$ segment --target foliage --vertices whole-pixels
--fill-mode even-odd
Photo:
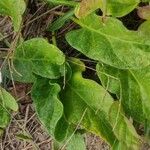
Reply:
[[[1,87],[0,88],[0,118],[1,116],[0,123],[0,130],[4,129],[5,128],[6,128],[9,123],[11,116],[10,117],[11,110],[14,111],[18,111],[18,105],[16,101],[6,90]]]
[[[66,21],[71,20],[79,26],[77,29],[71,31],[66,34],[66,40],[70,46],[82,54],[91,59],[96,61],[96,73],[100,80],[99,83],[82,75],[84,71],[86,74],[86,65],[79,59],[66,57],[60,49],[55,44],[49,44],[44,38],[34,38],[23,42],[17,46],[11,59],[13,63],[13,67],[10,73],[6,63],[3,72],[9,79],[12,76],[15,81],[29,83],[33,83],[31,94],[37,115],[43,126],[56,142],[56,148],[65,146],[69,149],[77,144],[79,149],[85,149],[84,141],[80,134],[79,129],[85,130],[101,137],[111,145],[112,149],[127,150],[139,150],[143,139],[137,133],[138,129],[138,125],[143,126],[147,132],[143,135],[150,139],[149,127],[148,124],[150,121],[150,66],[150,26],[149,17],[150,15],[149,6],[146,6],[138,8],[138,13],[140,17],[146,20],[139,26],[138,30],[134,31],[128,30],[119,18],[126,15],[139,6],[140,0],[107,0],[84,0],[79,3],[72,0],[46,0],[52,4],[57,5],[61,4],[69,6],[70,11],[60,17],[50,26],[48,30],[53,32],[58,30],[64,25]],[[6,110],[10,110],[17,111],[18,107],[14,99],[1,87],[0,103],[1,101],[0,114],[0,130],[8,125],[10,118]],[[13,21],[15,30],[18,30],[21,21],[21,16],[24,11],[24,1],[19,6],[19,0],[18,5],[21,10],[16,11],[8,4],[12,4],[14,0],[0,2],[0,13],[4,15],[10,15]],[[100,9],[103,13],[102,16],[97,15],[96,11]],[[20,18],[19,21],[15,21],[16,15]],[[8,6],[7,10],[4,6]]]
[[[25,4],[24,0],[6,0],[8,1],[4,0],[1,0],[0,3],[0,14],[3,15],[7,15],[11,17],[13,22],[15,31],[18,31],[20,27],[22,20],[22,14],[24,13],[25,9]]]

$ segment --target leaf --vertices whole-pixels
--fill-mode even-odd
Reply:
[[[120,89],[121,85],[120,84],[120,80],[118,78],[120,71],[119,73],[119,69],[113,68],[112,70],[112,68],[107,66],[106,68],[105,65],[99,63],[96,68],[98,77],[99,77],[102,84],[105,89],[112,93],[116,94],[118,97],[120,93]]]
[[[102,100],[105,94],[105,90],[95,82],[91,80],[85,79],[82,78],[81,73],[81,69],[85,69],[81,67],[79,68],[75,67],[73,68],[74,72],[71,79],[70,80],[66,85],[66,87],[64,91],[62,91],[61,95],[61,99],[63,100],[65,115],[69,122],[74,124],[78,124],[80,121],[85,111],[85,115],[83,117],[82,122],[80,125],[89,131],[94,133],[105,138],[111,145],[115,141],[115,137],[112,132],[112,129],[108,121],[105,113],[108,113],[110,107],[112,103],[112,99],[109,95],[105,96],[103,103],[102,104]],[[105,111],[101,110],[101,105],[103,105],[103,108],[106,109]],[[94,113],[98,110],[99,110],[98,115]],[[75,63],[80,64],[83,66],[84,65],[79,62]],[[86,92],[89,91],[90,89],[90,92]]]
[[[0,0],[0,14],[2,15],[6,15],[10,16],[13,22],[15,32],[16,31],[18,31],[20,27],[22,20],[22,16],[25,10],[25,6],[26,8],[24,0]]]
[[[59,78],[60,76],[64,75],[65,56],[64,55],[57,47],[53,45],[48,43],[47,41],[42,38],[35,38],[27,41],[26,41],[19,46],[17,48],[14,53],[13,62],[13,64],[14,68],[12,68],[13,74],[12,72],[13,78],[14,80],[22,82],[34,82],[35,78],[32,74],[36,74],[40,76],[48,78],[53,79]]]
[[[132,11],[132,10],[136,8],[140,1],[138,0],[114,0],[116,1],[112,0],[82,0],[80,4],[78,5],[77,5],[75,13],[77,17],[77,18],[81,18],[86,16],[94,11],[99,8],[101,8],[101,10],[102,10],[104,14],[109,15],[116,17],[121,17],[126,15]]]
[[[141,0],[141,2],[150,2],[150,0]]]
[[[60,86],[56,83],[52,83],[48,80],[50,79],[40,78],[38,78],[34,84],[32,90],[32,96],[33,102],[35,106],[36,112],[39,118],[39,119],[43,125],[47,130],[50,135],[54,137],[55,127],[56,129],[57,124],[63,115],[63,106],[59,99],[58,98],[58,94],[60,91]]]
[[[18,111],[18,105],[16,101],[4,88],[0,87],[0,101],[1,105],[3,105],[8,109],[10,109],[14,111]]]
[[[24,141],[31,142],[34,140],[32,138],[29,134],[25,133],[20,133],[15,136],[20,140]]]
[[[46,0],[46,1],[54,4],[61,5],[74,6],[72,7],[77,6],[75,5],[78,3],[73,0]]]
[[[120,88],[118,92],[114,94],[121,93],[121,94],[122,95],[118,94],[118,97],[120,97],[122,104],[126,114],[130,117],[130,116],[135,120],[138,122],[144,123],[145,119],[150,120],[149,115],[150,111],[149,107],[148,107],[150,103],[149,99],[150,95],[148,91],[149,91],[149,86],[150,82],[149,77],[150,79],[150,67],[142,68],[144,69],[134,70],[120,70],[116,68],[110,67],[112,66],[102,65],[98,64],[97,68],[97,72],[100,77],[101,75],[100,71],[101,72],[107,76],[108,75],[117,78],[120,83]],[[102,81],[105,78],[101,78]],[[109,86],[112,87],[113,87],[113,85]],[[108,79],[111,80],[111,79],[112,78]],[[118,84],[118,83],[119,82],[115,83]],[[106,82],[108,81],[103,81]]]
[[[92,59],[97,60],[104,63],[115,67],[124,69],[127,68],[142,68],[148,66],[150,63],[150,52],[149,54],[150,48],[150,43],[149,39],[146,39],[135,31],[130,31],[126,29],[120,21],[114,18],[107,18],[104,24],[103,20],[99,16],[93,15],[91,15],[87,17],[80,20],[73,20],[77,23],[83,28],[69,32],[66,36],[66,39],[71,46],[79,51],[88,57]],[[78,40],[75,39],[78,37]],[[93,22],[94,19],[94,24]]]
[[[86,147],[83,136],[80,134],[74,134],[67,146],[66,149],[67,150],[86,150]]]
[[[60,17],[55,21],[51,24],[48,30],[51,31],[55,31],[59,29],[64,25],[67,20],[68,20],[73,16],[74,12],[75,11],[70,10],[72,11],[70,11],[66,13],[62,16]]]
[[[10,116],[4,107],[0,104],[0,128],[5,129],[9,123],[10,121]]]
[[[120,137],[120,132],[113,130],[114,125],[112,121],[109,117],[110,110],[113,104],[114,103],[112,98],[109,94],[104,88],[94,81],[87,79],[83,78],[81,74],[85,69],[83,63],[78,60],[74,59],[73,58],[71,66],[73,71],[73,73],[72,77],[66,85],[66,86],[65,90],[61,92],[61,99],[63,100],[65,115],[69,122],[74,124],[79,125],[89,131],[103,138],[111,145],[113,145],[115,141],[116,142],[124,142],[123,137]],[[125,135],[129,138],[137,137],[137,134],[132,131],[128,134],[132,136],[131,137],[127,134]],[[126,121],[132,126],[127,119],[123,118],[122,121]],[[120,131],[124,129],[124,127],[117,127]],[[139,139],[140,138],[135,138],[138,144]],[[118,111],[118,107],[117,110],[114,110],[115,112]],[[115,119],[112,116],[111,117],[111,119]],[[125,143],[125,145],[127,144],[129,143]],[[136,147],[136,143],[134,143],[135,145]],[[116,117],[115,120],[116,122]]]
[[[59,121],[58,120],[57,124],[55,128],[55,131],[54,136],[55,134],[55,138],[58,142],[62,142],[62,141],[67,138],[68,134],[69,125],[64,115],[63,115]],[[62,143],[58,143],[60,144]]]
[[[93,12],[94,11],[99,8],[101,8],[102,4],[102,0],[82,0],[80,4],[76,6],[75,13],[75,14],[77,18],[81,18],[86,16]]]
[[[116,1],[112,0],[106,0],[106,11],[107,15],[111,15],[115,17],[120,17],[124,16],[128,14],[137,7],[140,1],[141,0],[114,0]],[[102,9],[103,11],[103,8]]]
[[[114,127],[113,130],[117,138],[121,140],[120,141],[119,147],[123,147],[119,149],[121,149],[125,147],[126,147],[126,149],[138,150],[140,145],[140,139],[131,123],[128,121],[123,112],[121,108],[120,109],[120,104],[118,102],[114,102],[110,109],[109,118],[112,125]]]
[[[138,16],[143,19],[148,20],[150,20],[150,6],[148,4],[147,6],[139,7],[138,10]]]
[[[150,37],[150,21],[144,21],[146,22],[142,23],[138,29],[139,34],[142,36],[144,37],[142,38],[146,38],[149,39]]]
[[[5,129],[9,123],[11,118],[10,117],[10,110],[17,111],[18,109],[18,105],[16,101],[6,90],[1,87],[0,88],[0,128]]]

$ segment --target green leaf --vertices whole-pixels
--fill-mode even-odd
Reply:
[[[68,20],[73,16],[74,12],[75,11],[70,11],[64,14],[64,15],[60,17],[55,21],[51,24],[48,30],[51,31],[55,31],[59,29],[64,25],[67,20]]]
[[[111,15],[117,17],[121,17],[126,15],[136,8],[138,5],[140,1],[141,0],[114,0],[116,1],[112,0],[106,0],[106,13],[107,15]],[[103,8],[102,9],[103,11]]]
[[[85,144],[84,137],[80,134],[74,134],[67,146],[66,149],[67,150],[86,150],[86,145]]]
[[[141,2],[150,2],[150,0],[141,0]]]
[[[55,46],[51,44],[50,44],[45,40],[42,38],[35,38],[24,42],[19,46],[17,48],[14,53],[13,62],[13,66],[12,71],[13,79],[17,81],[24,82],[34,82],[35,78],[32,74],[36,74],[40,76],[48,78],[53,79],[59,78],[60,76],[64,75],[65,57],[63,53]]]
[[[71,46],[79,51],[88,57],[92,59],[97,60],[109,65],[114,66],[118,68],[141,68],[149,65],[150,63],[150,43],[149,39],[146,39],[137,32],[135,31],[130,31],[126,29],[122,23],[118,20],[114,18],[106,18],[105,24],[103,21],[99,16],[94,15],[90,15],[80,20],[73,20],[77,23],[83,28],[69,32],[66,36],[66,38],[68,42]],[[75,39],[78,37],[78,40]],[[94,19],[94,24],[93,22]]]
[[[57,124],[55,128],[55,131],[54,136],[55,134],[55,139],[60,142],[62,142],[66,137],[67,139],[68,134],[67,136],[68,133],[69,125],[64,115],[63,115],[59,121],[58,120]]]
[[[119,73],[119,69],[114,68],[113,70],[112,68],[107,66],[106,68],[105,65],[99,63],[96,68],[98,77],[99,77],[102,84],[105,89],[112,93],[116,94],[118,97],[120,94],[120,89],[121,85],[120,84],[120,80],[118,78],[120,71]]]
[[[68,121],[74,124],[79,125],[89,131],[103,138],[111,145],[113,145],[115,141],[116,142],[121,143],[119,142],[124,142],[123,137],[119,137],[121,133],[115,130],[113,131],[114,124],[112,122],[117,120],[111,120],[109,119],[114,119],[111,115],[110,117],[110,111],[114,102],[112,98],[106,90],[101,86],[97,83],[95,81],[83,78],[81,73],[85,70],[85,67],[83,63],[78,60],[74,59],[73,58],[71,66],[73,71],[73,73],[72,77],[66,85],[66,86],[65,90],[61,92],[61,98],[63,101],[65,114]],[[129,138],[137,137],[136,133],[132,131],[128,131],[131,133],[125,135]],[[124,122],[127,122],[127,127],[132,126],[132,125],[125,117],[120,119]],[[117,129],[121,131],[122,130],[124,130],[124,127],[118,126]],[[139,138],[134,138],[137,143],[134,144],[135,147],[139,140]],[[118,107],[113,111],[118,111]],[[126,144],[124,145],[128,144],[128,140]]]
[[[0,101],[1,105],[3,105],[8,109],[10,109],[14,111],[18,111],[18,105],[16,101],[4,88],[0,87]]]
[[[0,128],[5,129],[8,125],[10,121],[11,117],[10,119],[10,112],[11,114],[10,110],[17,111],[18,109],[18,105],[16,101],[6,90],[1,87],[0,88]]]
[[[95,1],[91,0],[82,0],[80,4],[76,6],[75,13],[75,14],[77,18],[81,18],[87,16],[88,15],[97,9],[102,7],[102,0],[93,0]]]
[[[36,112],[40,120],[43,125],[47,130],[50,135],[54,137],[55,128],[56,128],[58,122],[61,118],[63,114],[63,106],[59,99],[58,98],[58,94],[60,91],[60,87],[59,85],[55,83],[51,83],[48,79],[42,78],[37,78],[37,79],[33,86],[32,91],[32,96],[33,102],[35,106]]]
[[[111,123],[113,127],[113,130],[117,138],[120,140],[119,147],[123,147],[121,148],[120,148],[121,150],[124,146],[125,147],[128,149],[137,150],[141,148],[139,148],[140,144],[140,139],[131,123],[128,121],[123,112],[119,103],[120,102],[114,102],[110,109],[109,118]]]
[[[108,79],[107,76],[109,76],[109,80],[110,81],[111,80],[113,79],[110,77],[114,77],[119,80],[114,84],[120,84],[120,90],[118,87],[117,89],[114,87],[113,86],[113,84],[109,86],[111,92],[114,89],[112,88],[116,89],[116,93],[121,100],[123,108],[128,116],[131,117],[138,122],[144,123],[145,119],[150,120],[149,116],[150,110],[148,106],[150,105],[150,97],[149,90],[150,79],[149,81],[150,75],[150,67],[142,68],[144,69],[134,70],[120,70],[116,68],[110,66],[98,64],[97,67],[97,72],[100,77],[102,72],[103,76],[105,73],[106,77],[105,78],[99,78],[102,80],[104,79],[105,81],[102,81],[106,83],[107,82],[106,80]],[[115,82],[113,82],[111,81],[110,84]],[[120,81],[120,83],[117,82]]]
[[[15,136],[20,140],[24,141],[31,142],[34,140],[32,138],[29,134],[25,133],[20,133]]]
[[[54,4],[61,5],[74,6],[72,7],[77,6],[75,5],[78,3],[73,0],[46,0],[46,1]]]
[[[138,29],[139,34],[142,36],[144,37],[142,38],[146,38],[149,39],[150,37],[150,21],[144,21],[146,22],[142,23]]]
[[[5,128],[7,127],[10,121],[10,116],[6,110],[5,107],[3,107],[0,103],[0,128],[4,129]]]
[[[13,22],[15,32],[16,31],[18,31],[20,27],[22,20],[22,16],[25,10],[25,6],[26,8],[24,0],[0,0],[0,14],[2,15],[6,15],[10,16]]]
[[[78,124],[83,116],[83,118],[81,124],[80,122],[80,126],[81,126],[87,130],[101,136],[111,144],[115,141],[115,137],[112,131],[112,129],[108,121],[105,113],[109,114],[108,113],[109,109],[112,103],[112,98],[108,95],[104,97],[105,93],[105,90],[95,82],[91,80],[85,79],[82,78],[80,68],[79,69],[79,71],[74,73],[72,77],[68,83],[67,82],[66,87],[64,91],[63,90],[61,94],[61,98],[63,101],[65,114],[68,121],[74,124]],[[105,111],[101,110],[101,105],[103,105],[103,109],[107,109]],[[94,113],[98,110],[99,110],[98,114]],[[103,104],[102,101],[103,97],[104,99],[104,100]],[[74,68],[74,70],[78,69],[78,68]],[[91,90],[90,91],[90,92],[87,91]],[[83,115],[85,113],[84,117]]]

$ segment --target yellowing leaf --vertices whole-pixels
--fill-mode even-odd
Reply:
[[[110,109],[109,116],[110,121],[113,127],[114,134],[115,134],[118,139],[119,139],[120,143],[118,143],[119,146],[121,150],[126,147],[126,149],[133,150],[138,150],[141,148],[139,147],[141,143],[140,138],[137,134],[133,126],[132,125],[125,116],[122,109],[120,107],[119,102],[114,102]]]
[[[80,4],[76,7],[75,12],[76,17],[79,18],[84,17],[94,11],[102,6],[102,0],[82,0]]]
[[[150,20],[150,6],[149,5],[147,6],[139,7],[138,9],[138,13],[139,17],[146,20]]]
[[[108,16],[109,15],[117,17],[121,17],[129,13],[134,9],[136,8],[140,1],[141,0],[114,0],[116,1],[112,0],[82,0],[80,4],[76,6],[75,15],[76,13],[77,18],[85,17],[87,15],[91,13],[97,9],[100,8],[104,14]],[[94,20],[93,21],[94,23]]]

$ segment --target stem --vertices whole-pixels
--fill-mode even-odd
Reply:
[[[55,36],[55,32],[52,32],[52,41],[53,45],[57,46],[56,37]]]

